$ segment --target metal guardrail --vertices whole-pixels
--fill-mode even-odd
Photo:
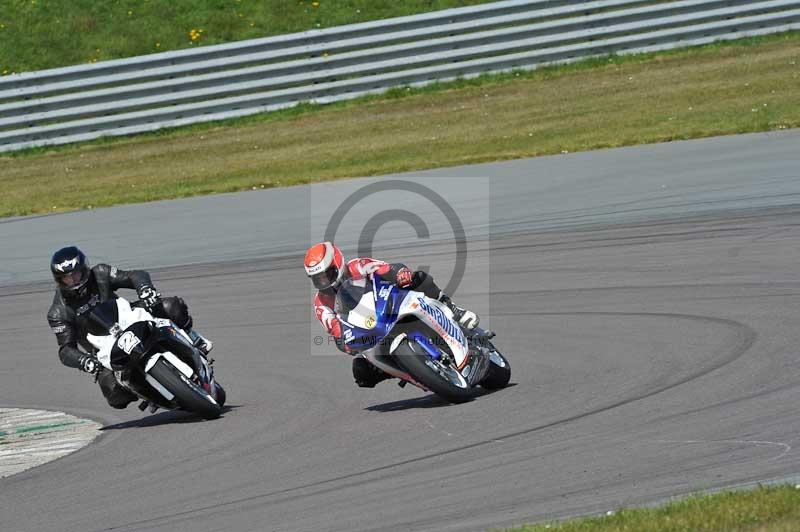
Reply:
[[[800,0],[683,0],[673,1],[633,0],[509,0],[493,3],[320,30],[15,75],[0,78],[0,152],[45,145],[70,143],[111,135],[123,135],[207,121],[238,117],[308,102],[324,103],[353,98],[401,86],[415,86],[494,72],[535,68],[541,65],[570,62],[601,55],[646,52],[800,29]]]

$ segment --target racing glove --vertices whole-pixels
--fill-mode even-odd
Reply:
[[[102,369],[101,365],[96,357],[91,355],[85,355],[80,359],[78,368],[82,371],[93,375],[98,373]]]
[[[329,329],[329,333],[336,338],[342,338],[341,324],[338,318],[332,318],[330,324]]]
[[[333,336],[336,347],[341,351],[350,355],[350,351],[344,341],[344,340],[341,328],[341,324],[338,318],[333,318],[330,323],[329,332],[331,336]]]
[[[157,306],[161,301],[161,294],[153,286],[149,285],[144,285],[139,288],[138,293],[140,299],[144,304],[148,310],[151,310]]]

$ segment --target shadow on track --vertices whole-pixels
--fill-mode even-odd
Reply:
[[[205,420],[192,412],[177,411],[164,411],[160,413],[137,419],[102,427],[99,431],[105,431],[137,428],[145,428],[171,424],[182,424],[208,422],[213,422],[213,420]],[[235,409],[242,405],[225,405],[223,408],[223,415]]]
[[[403,400],[384,403],[367,407],[364,410],[379,412],[387,412],[400,411],[412,409],[419,409],[445,407],[452,406],[452,404],[433,394],[426,396]]]
[[[413,409],[423,409],[456,406],[456,405],[445,400],[434,394],[430,394],[426,396],[384,403],[367,407],[363,410],[378,412],[386,412],[401,411]],[[479,388],[475,390],[474,399],[500,392],[501,390],[490,391]],[[517,385],[517,383],[510,383],[503,389],[507,389]]]

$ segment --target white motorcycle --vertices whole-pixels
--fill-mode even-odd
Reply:
[[[152,413],[158,408],[183,410],[195,413],[206,419],[214,419],[221,415],[226,395],[224,389],[215,381],[213,369],[209,362],[194,346],[186,333],[169,320],[154,317],[143,308],[133,307],[123,298],[118,296],[93,307],[88,317],[89,328],[87,339],[97,350],[97,358],[104,367],[113,371],[118,382],[143,400],[140,406],[141,411],[149,406]]]
[[[365,356],[371,363],[388,374],[400,379],[400,386],[410,383],[426,391],[432,391],[449,402],[460,403],[473,399],[476,385],[491,390],[504,388],[510,380],[510,364],[491,342],[494,333],[478,328],[464,332],[453,318],[452,311],[445,305],[418,292],[402,289],[373,275],[371,281],[365,279],[345,281],[337,294],[335,310],[341,321],[343,340],[350,350]]]

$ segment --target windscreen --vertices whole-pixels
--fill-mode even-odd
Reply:
[[[110,328],[119,320],[117,304],[115,299],[111,299],[97,305],[89,312],[87,321],[88,323],[87,332],[96,336],[103,336],[108,334]]]
[[[335,308],[337,314],[346,316],[352,311],[357,309],[364,294],[372,291],[372,283],[364,280],[348,280],[343,282],[337,293]]]

